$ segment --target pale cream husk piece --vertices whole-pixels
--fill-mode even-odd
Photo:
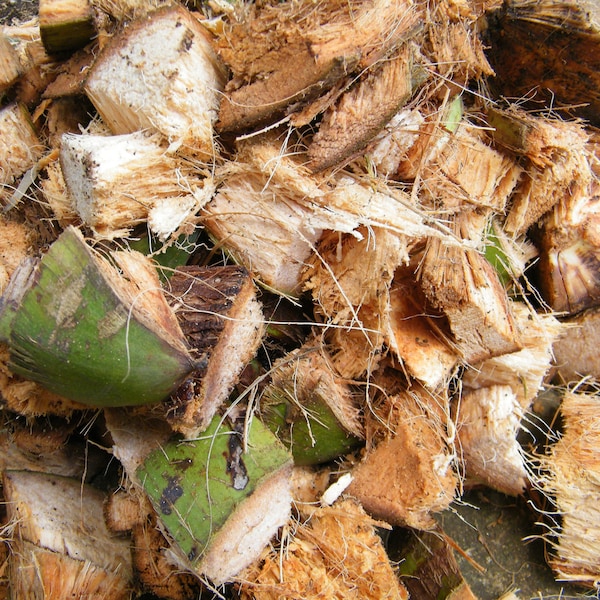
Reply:
[[[66,134],[62,136],[60,156],[62,170],[75,210],[84,223],[93,229],[98,237],[111,239],[128,235],[136,225],[148,221],[149,228],[164,243],[187,223],[193,225],[193,217],[209,199],[213,191],[211,180],[202,178],[200,170],[192,164],[168,153],[158,135],[148,136],[141,132],[113,136]]]
[[[212,49],[208,32],[196,18],[182,6],[170,6],[152,13],[148,18],[135,21],[119,35],[113,38],[95,63],[86,83],[86,93],[114,134],[122,134],[144,129],[160,132],[168,141],[171,150],[181,149],[187,153],[198,154],[209,158],[215,155],[213,144],[213,125],[216,120],[220,93],[224,84],[224,71]]]
[[[132,581],[132,570],[129,539],[112,536],[104,523],[102,506],[106,497],[103,493],[74,479],[41,473],[22,471],[6,471],[4,475],[4,490],[9,509],[9,518],[16,522],[16,532],[11,560],[11,587],[18,598],[46,598],[56,600],[70,596],[84,597],[88,595],[104,600],[124,600],[129,597]],[[85,536],[80,530],[85,525]]]

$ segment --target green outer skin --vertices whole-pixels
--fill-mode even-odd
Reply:
[[[171,440],[148,456],[136,474],[170,535],[185,555],[194,569],[200,564],[204,553],[209,548],[212,537],[217,534],[239,505],[259,487],[262,480],[279,469],[291,463],[291,456],[270,431],[257,419],[252,420],[248,435],[248,452],[242,455],[248,478],[247,483],[243,489],[235,489],[231,474],[227,471],[230,452],[229,443],[233,430],[217,415],[208,428],[199,438],[192,441]]]
[[[291,451],[296,465],[316,465],[331,461],[355,449],[362,443],[360,439],[347,432],[324,401],[316,401],[305,407],[309,414],[308,421],[305,415],[291,406],[289,402],[284,399],[281,403],[269,405],[268,409],[264,411],[263,419],[266,424]],[[299,413],[290,419],[290,412]]]
[[[484,256],[493,267],[497,273],[502,284],[505,287],[509,286],[513,280],[512,274],[507,270],[506,266],[511,264],[506,254],[502,249],[499,239],[495,232],[494,224],[490,222],[486,234]]]
[[[462,99],[460,95],[454,98],[448,105],[443,119],[442,124],[449,132],[454,133],[457,131],[463,116],[464,109]]]
[[[51,391],[75,401],[94,406],[125,406],[159,402],[169,395],[193,368],[193,363],[188,354],[174,348],[163,339],[136,320],[112,289],[96,265],[96,258],[74,229],[67,229],[48,251],[42,260],[35,280],[25,292],[19,306],[5,305],[0,317],[0,332],[4,334],[10,350],[10,368],[15,373],[39,383]]]
[[[193,250],[189,252],[181,246],[188,243],[193,249],[195,243],[199,237],[199,231],[196,231],[190,235],[184,235],[179,237],[176,243],[170,246],[160,253],[153,254],[152,259],[157,263],[157,267],[160,278],[165,282],[172,274],[172,270],[180,266],[184,266],[190,260]],[[149,235],[143,235],[137,240],[129,241],[129,247],[145,255],[152,254]],[[153,240],[152,245],[159,249],[162,247],[160,242]]]
[[[50,24],[45,24],[40,23],[40,36],[45,49],[48,54],[58,54],[72,52],[86,46],[96,34],[93,19],[90,11],[90,16],[86,19],[64,23]]]
[[[522,153],[526,151],[525,146],[528,129],[527,125],[524,124],[522,120],[515,116],[505,114],[490,108],[487,112],[488,123],[493,129],[493,137],[496,141],[509,147],[518,152]]]

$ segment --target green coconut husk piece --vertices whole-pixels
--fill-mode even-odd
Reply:
[[[341,381],[333,371],[324,353],[309,344],[299,349],[291,352],[274,365],[272,378],[263,395],[261,403],[261,415],[267,425],[292,452],[296,465],[307,465],[325,463],[348,453],[360,446],[363,441],[362,426],[359,419],[359,411],[355,403],[349,386]]]
[[[160,520],[174,543],[173,547],[182,566],[208,578],[217,586],[229,580],[258,557],[280,526],[286,523],[290,516],[291,500],[289,485],[292,463],[290,454],[270,431],[257,419],[252,419],[245,437],[242,427],[232,426],[224,419],[217,415],[203,434],[196,439],[184,441],[175,437],[151,452],[136,470],[135,479],[139,481],[152,502]]]
[[[93,10],[88,0],[40,0],[39,12],[40,28],[40,35],[46,51],[50,54],[60,54],[72,52],[88,44],[96,33]]]
[[[87,246],[81,234],[74,228],[68,228],[50,248],[41,260],[27,259],[15,272],[0,302],[0,341],[7,343],[10,353],[9,367],[12,372],[31,380],[62,396],[85,404],[99,407],[137,405],[158,402],[168,396],[195,367],[176,319],[164,297],[154,268],[141,254],[130,252],[115,253],[113,257],[120,263],[121,272]]]

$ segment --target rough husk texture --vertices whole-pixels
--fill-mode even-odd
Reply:
[[[308,521],[295,524],[289,538],[283,541],[284,547],[280,550],[265,552],[260,561],[242,574],[239,586],[243,600],[290,600],[300,597],[309,600],[321,598],[342,599],[384,599],[407,600],[408,593],[396,576],[375,529],[379,524],[368,516],[353,499],[345,499],[338,502],[335,506],[317,509]]]
[[[552,499],[556,509],[548,514],[548,532],[545,537],[551,553],[549,562],[559,580],[576,581],[594,588],[600,577],[600,563],[597,550],[600,540],[600,501],[600,424],[598,418],[600,400],[596,394],[579,393],[575,391],[566,393],[562,401],[560,410],[564,423],[564,432],[558,442],[552,446],[548,456],[540,456],[540,464],[543,474],[538,481],[542,491]]]

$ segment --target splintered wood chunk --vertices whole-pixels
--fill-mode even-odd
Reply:
[[[153,509],[141,523],[134,525],[131,535],[132,539],[132,561],[137,580],[145,591],[160,598],[167,598],[171,600],[190,600],[190,598],[200,598],[203,588],[203,584],[197,575],[183,570],[179,565],[175,564],[164,550],[168,546],[168,542],[162,532],[157,520],[155,513]]]
[[[125,600],[130,597],[132,585],[132,567],[129,538],[112,536],[103,519],[104,494],[77,479],[24,471],[5,471],[3,481],[9,519],[14,522],[15,531],[11,542],[10,575],[12,593],[16,597],[37,600],[58,600],[71,597],[92,597],[110,600]]]
[[[420,387],[414,386],[396,395],[385,397],[379,406],[372,406],[367,426],[367,451],[363,458],[352,470],[353,480],[347,491],[358,500],[368,513],[391,524],[423,529],[430,529],[436,525],[431,514],[447,508],[453,500],[458,483],[458,478],[452,467],[456,457],[447,444],[445,430],[450,421],[448,399],[442,395],[434,395]]]
[[[271,549],[263,555],[261,560],[244,571],[239,587],[242,600],[278,600],[284,598],[302,598],[306,600],[315,600],[323,598],[339,598],[361,600],[408,600],[407,589],[399,582],[375,527],[387,527],[386,524],[375,521],[366,514],[359,504],[350,499],[342,499],[332,506],[315,510],[310,519],[295,526],[293,535],[283,551]]]
[[[540,260],[536,265],[541,295],[553,310],[571,314],[600,304],[600,237],[599,233],[600,215],[598,196],[600,185],[596,180],[583,190],[574,189],[569,197],[565,197],[548,215],[542,224],[540,246]]]
[[[355,86],[343,94],[338,102],[327,111],[308,149],[311,169],[316,172],[340,163],[354,157],[361,152],[410,98],[415,88],[428,78],[426,72],[421,72],[413,64],[411,47],[407,45],[398,55],[387,61],[378,69],[369,72],[366,77]]]
[[[172,150],[182,149],[189,153],[210,157],[214,155],[213,138],[213,124],[216,119],[219,101],[219,94],[224,82],[223,70],[212,48],[208,32],[192,14],[182,6],[176,5],[157,10],[146,18],[137,20],[111,39],[94,65],[87,79],[86,93],[114,134],[122,134],[144,129],[160,132],[168,141]]]
[[[486,207],[502,212],[523,171],[512,158],[493,149],[486,141],[481,133],[473,129],[467,122],[463,122],[456,132],[452,135],[439,153],[436,160],[431,163],[423,174],[426,183],[422,193],[433,196],[445,206],[451,208],[465,204]]]
[[[504,111],[489,111],[488,118],[491,126],[494,127],[493,136],[497,144],[525,157],[524,169],[520,181],[515,189],[504,227],[509,234],[518,235],[523,233],[557,204],[574,202],[570,198],[577,198],[588,193],[588,189],[594,177],[590,166],[592,151],[588,145],[589,134],[580,122],[568,122],[532,116],[517,108],[511,107]]]
[[[249,84],[225,94],[221,103],[217,127],[220,132],[242,131],[275,122],[287,112],[289,106],[295,107],[307,103],[332,86],[346,75],[348,68],[353,69],[358,60],[358,54],[351,57],[332,57],[327,60],[316,60],[304,43],[296,45],[288,44],[279,51],[279,69],[265,79],[259,79]]]
[[[521,346],[517,329],[515,325],[509,300],[496,272],[483,256],[476,251],[455,246],[448,246],[438,239],[430,239],[419,273],[421,285],[428,300],[434,307],[447,315],[453,335],[466,363],[473,364],[491,357],[519,350]]]
[[[453,93],[463,93],[464,87],[474,80],[478,81],[495,74],[486,57],[484,44],[480,37],[476,23],[477,15],[477,10],[484,10],[483,3],[471,3],[461,2],[460,4],[440,3],[430,8],[432,14],[428,15],[430,24],[427,30],[431,49],[428,53],[428,58],[435,67],[437,72],[443,79],[446,87]]]
[[[420,129],[424,122],[424,116],[417,109],[403,108],[394,115],[385,125],[381,132],[373,139],[368,148],[366,154],[371,162],[375,165],[379,174],[392,178],[393,180],[402,162],[407,160],[408,154],[413,146],[418,141]]]
[[[22,66],[17,53],[6,34],[0,28],[0,95],[14,84],[22,73]]]
[[[324,196],[317,180],[301,165],[282,153],[281,145],[270,139],[259,139],[240,146],[236,162],[225,169],[223,174],[224,182],[204,210],[204,223],[208,231],[224,245],[227,250],[265,285],[280,293],[296,296],[300,293],[300,273],[324,229],[339,229],[350,231],[359,225],[355,217],[336,213],[330,209],[326,200],[317,201]]]
[[[179,267],[170,278],[167,285],[171,304],[197,364],[197,368],[171,397],[163,403],[166,410],[166,417],[174,429],[189,437],[194,437],[208,426],[220,405],[227,399],[244,367],[254,356],[261,342],[264,331],[264,321],[261,304],[256,297],[256,288],[248,272],[242,267],[235,266],[195,267]]]
[[[140,131],[135,133],[113,136],[64,134],[61,139],[60,157],[62,172],[76,211],[84,223],[93,229],[97,236],[110,239],[127,235],[136,225],[149,221],[150,229],[163,241],[168,239],[191,217],[199,210],[208,199],[202,180],[184,160],[167,153],[157,137],[149,137]]]
[[[564,325],[562,335],[552,346],[557,375],[564,384],[576,383],[588,376],[600,381],[600,354],[598,350],[600,346],[600,306],[582,312],[563,321]]]
[[[30,116],[25,106],[20,104],[12,103],[0,109],[0,130],[3,134],[0,138],[0,199],[7,203],[17,189],[18,181],[23,174],[34,166],[41,156],[43,148],[35,130]]]
[[[519,495],[524,491],[528,481],[523,455],[519,444],[516,440],[523,411],[512,388],[507,385],[494,385],[474,390],[464,389],[457,411],[457,433],[462,451],[468,484],[482,483],[507,495]]]
[[[523,346],[521,350],[490,358],[478,364],[468,366],[463,373],[462,382],[466,389],[476,389],[488,386],[503,385],[510,386],[521,407],[526,411],[539,392],[546,376],[551,368],[557,340],[568,331],[552,314],[537,313],[520,301],[512,304],[513,313]]]
[[[71,52],[87,45],[95,34],[94,14],[89,0],[40,0],[39,11],[40,33],[43,44],[49,54],[55,54]]]
[[[11,220],[0,214],[0,294],[4,293],[7,284],[11,276],[23,259],[28,255],[36,241],[37,236],[35,230],[31,225]]]
[[[402,237],[385,229],[361,230],[361,238],[330,232],[324,235],[315,254],[311,258],[303,274],[305,290],[311,291],[316,313],[325,321],[335,326],[326,333],[333,365],[343,377],[357,378],[375,367],[381,356],[388,324],[389,304],[389,290],[395,270],[407,257],[407,243]]]
[[[82,445],[68,438],[74,427],[73,423],[68,426],[66,421],[61,422],[57,419],[51,419],[46,415],[38,420],[28,415],[27,424],[20,425],[20,420],[14,418],[14,414],[5,410],[2,430],[0,430],[0,472],[7,470],[20,470],[35,471],[81,479],[85,478],[86,473],[92,473],[94,468],[94,460],[93,453],[87,454]]]
[[[426,303],[421,290],[412,273],[408,275],[401,276],[402,268],[395,275],[390,291],[389,340],[390,350],[402,361],[402,368],[430,389],[435,390],[446,384],[460,359],[456,349],[452,348],[451,337],[446,318],[442,315],[436,314],[426,308]]]
[[[420,12],[413,2],[403,1],[392,3],[374,0],[351,5],[330,0],[314,5],[305,5],[301,3],[265,5],[248,9],[245,18],[226,26],[218,41],[219,54],[231,68],[233,77],[227,86],[220,113],[219,128],[223,131],[241,131],[268,125],[290,115],[296,125],[305,124],[330,104],[348,84],[348,76],[359,68],[364,68],[387,56],[403,41],[411,36],[417,25]],[[299,112],[304,108],[305,114]]]
[[[600,556],[597,551],[600,546],[600,400],[599,395],[567,392],[562,401],[560,410],[564,424],[564,430],[558,442],[549,446],[546,453],[538,457],[541,466],[535,482],[552,500],[554,507],[549,515],[548,532],[545,536],[549,550],[549,562],[558,580],[576,582],[594,589],[600,577]]]

